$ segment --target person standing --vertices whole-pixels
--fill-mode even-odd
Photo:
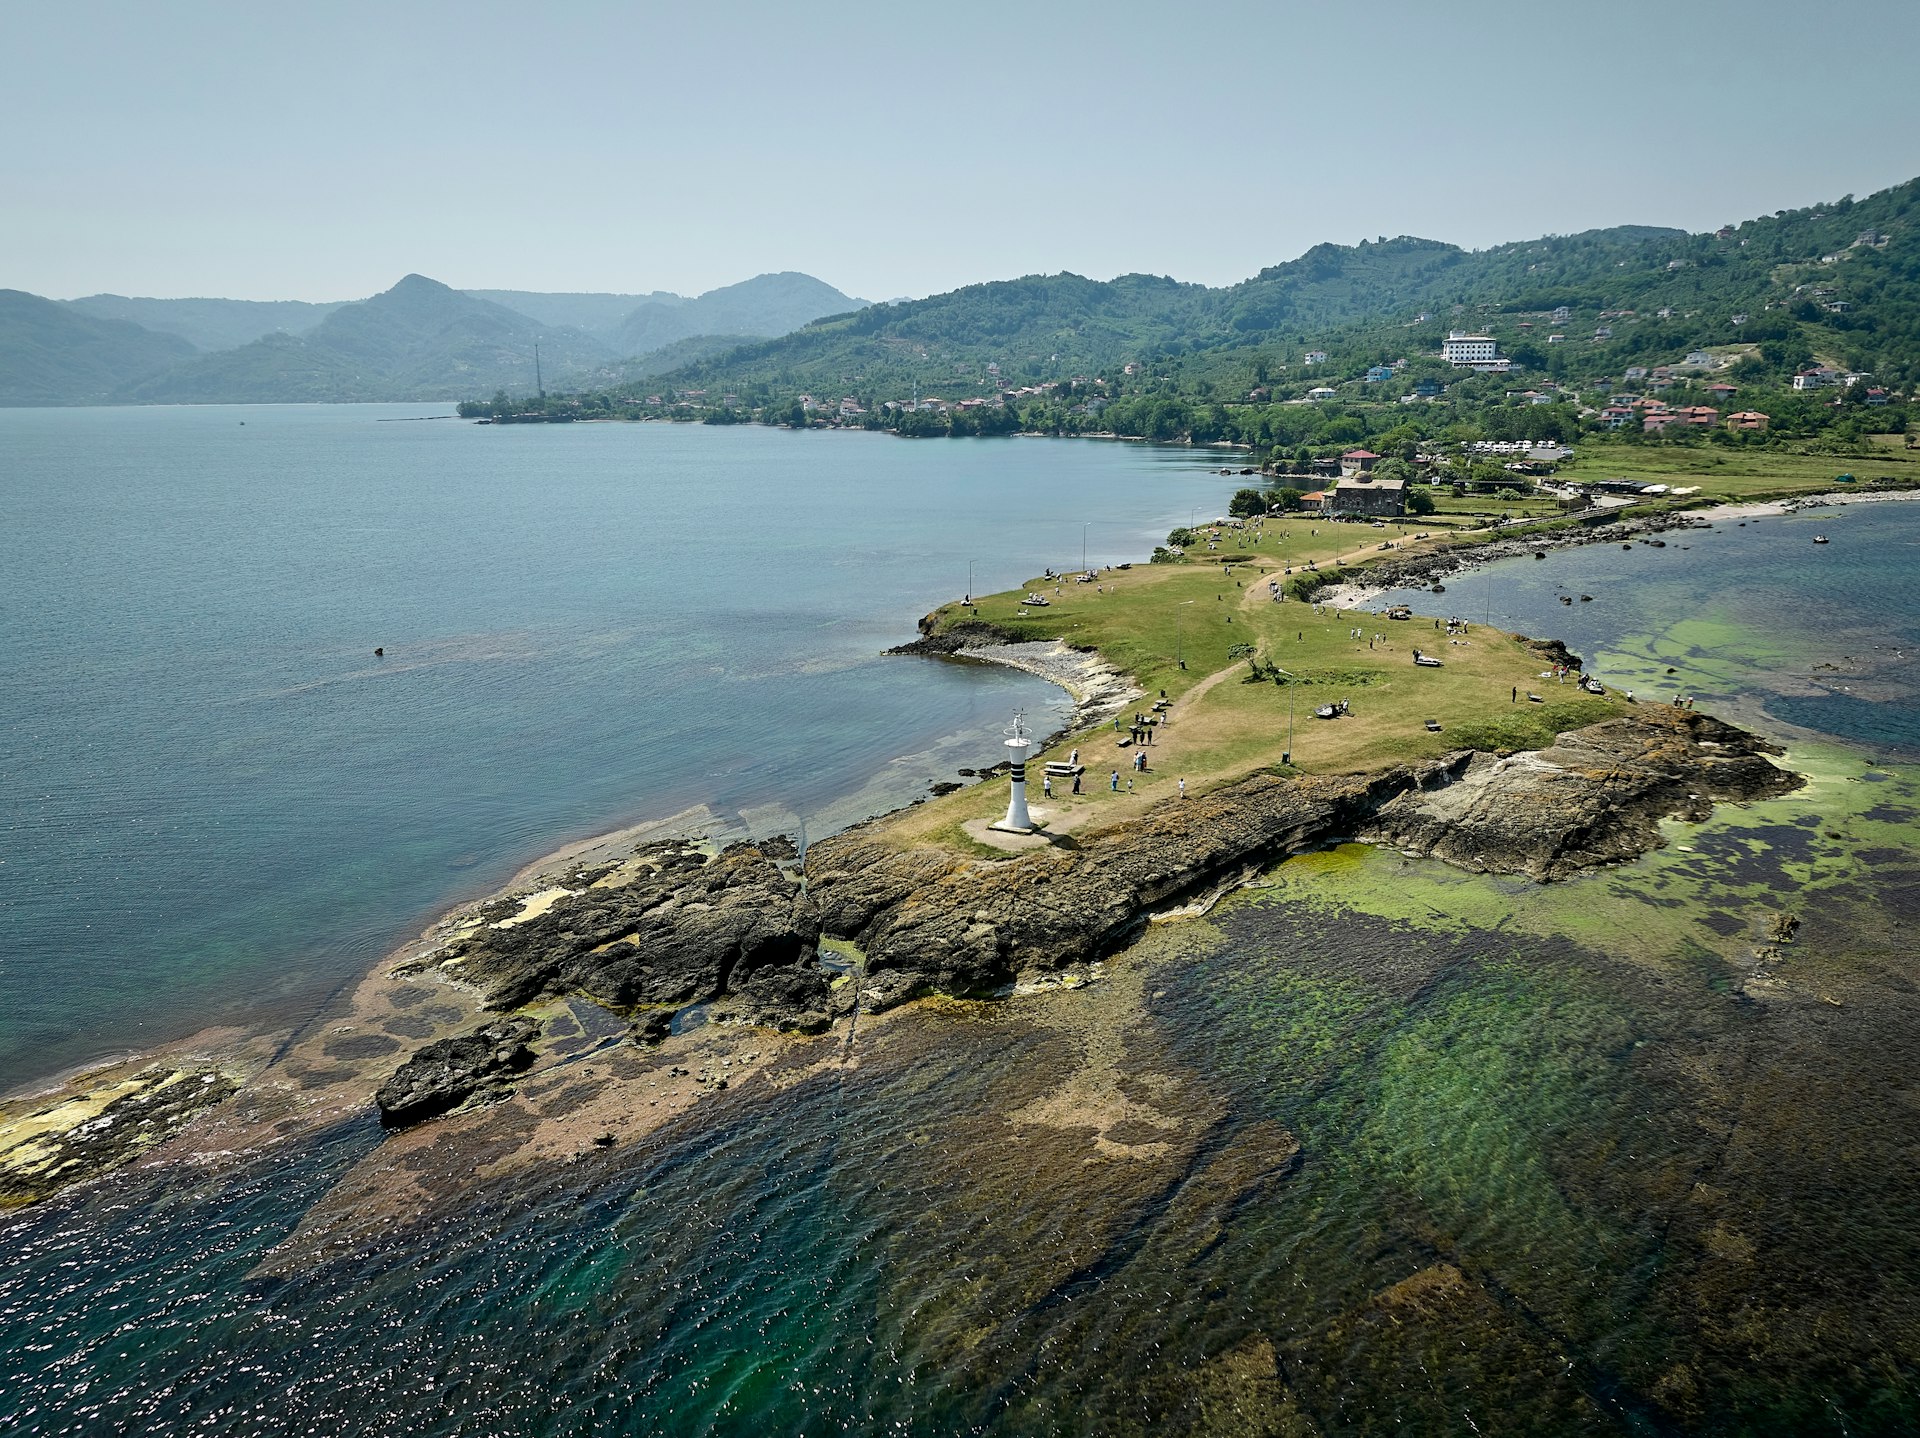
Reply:
[[[1187,797],[1186,783],[1183,776],[1178,781],[1179,795],[1183,800]]]
[[[1118,793],[1119,788],[1119,775],[1117,770],[1110,772],[1110,791]]]
[[[1052,776],[1049,774],[1043,774],[1043,797],[1050,799],[1053,797],[1052,783]]]

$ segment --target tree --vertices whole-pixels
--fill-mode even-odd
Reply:
[[[1435,513],[1436,504],[1429,491],[1423,487],[1408,490],[1406,509],[1409,514],[1423,516]]]
[[[1241,488],[1233,495],[1228,508],[1229,514],[1236,517],[1249,517],[1265,513],[1268,507],[1268,503],[1259,490],[1252,488]]]

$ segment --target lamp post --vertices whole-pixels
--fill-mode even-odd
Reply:
[[[1294,686],[1292,673],[1274,665],[1276,672],[1286,676],[1289,701],[1289,736],[1288,749],[1283,752],[1283,765],[1291,762],[1291,753],[1294,740]]]
[[[971,593],[973,588],[975,560],[968,559],[968,578],[965,601],[970,607],[972,603]]]
[[[1083,554],[1082,573],[1086,573],[1088,566],[1088,549],[1087,544],[1088,530],[1089,526],[1088,522],[1083,522]]]
[[[1176,607],[1176,662],[1179,668],[1185,669],[1182,640],[1182,609],[1195,601],[1186,601]]]

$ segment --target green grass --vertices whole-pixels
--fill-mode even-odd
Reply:
[[[1815,455],[1784,450],[1652,445],[1643,446],[1608,440],[1583,440],[1574,459],[1561,467],[1561,477],[1587,482],[1615,478],[1680,487],[1699,486],[1701,497],[1728,500],[1759,500],[1832,490],[1836,475],[1852,472],[1862,486],[1876,482],[1920,486],[1920,451],[1876,444],[1867,456]]]

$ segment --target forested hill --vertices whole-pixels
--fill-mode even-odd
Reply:
[[[1914,233],[1920,180],[1878,194],[1745,221],[1706,235],[1634,225],[1518,242],[1480,251],[1409,237],[1345,246],[1326,244],[1233,286],[1215,289],[1136,274],[1101,283],[1068,273],[995,282],[825,320],[777,340],[740,347],[649,381],[646,388],[733,392],[743,409],[786,406],[797,393],[854,397],[864,404],[932,395],[954,398],[1083,376],[1124,388],[1125,367],[1186,392],[1232,398],[1265,386],[1276,400],[1358,380],[1368,366],[1435,354],[1449,327],[1491,331],[1516,362],[1516,375],[1563,381],[1615,377],[1634,363],[1664,363],[1706,346],[1747,352],[1779,373],[1816,360],[1872,372],[1894,386],[1920,384],[1920,237]],[[1308,350],[1328,352],[1322,364],[1302,363]]]

